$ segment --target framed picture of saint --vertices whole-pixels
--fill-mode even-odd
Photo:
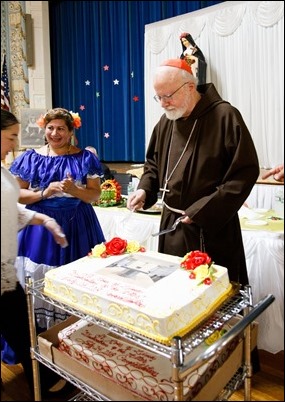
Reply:
[[[40,116],[46,113],[46,109],[35,109],[27,108],[21,110],[21,121],[20,144],[19,144],[21,148],[35,148],[43,146],[45,144],[45,140],[44,136],[45,134],[45,130],[41,128],[37,125],[37,121]]]

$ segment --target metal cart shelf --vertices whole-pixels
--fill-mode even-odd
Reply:
[[[244,382],[245,394],[245,400],[250,402],[252,372],[251,367],[251,332],[250,327],[253,322],[274,300],[274,296],[270,294],[255,305],[252,305],[251,286],[246,286],[243,291],[238,284],[233,284],[234,292],[210,318],[182,337],[174,337],[170,345],[165,345],[134,332],[87,314],[44,294],[44,281],[32,281],[30,277],[26,277],[26,290],[29,312],[29,320],[31,336],[31,354],[33,363],[35,400],[40,402],[41,398],[39,374],[39,363],[44,364],[77,387],[81,391],[73,400],[77,401],[90,400],[106,401],[111,400],[107,397],[47,359],[40,354],[37,340],[34,310],[34,297],[40,298],[54,306],[60,308],[68,313],[93,323],[137,345],[169,359],[172,369],[172,380],[175,385],[175,401],[183,401],[183,380],[195,368],[199,367],[220,351],[230,342],[240,335],[244,338],[244,363],[227,384],[220,392],[215,400],[227,400],[232,393]],[[191,352],[213,333],[234,317],[240,314],[244,315],[230,330],[202,353],[191,360]]]

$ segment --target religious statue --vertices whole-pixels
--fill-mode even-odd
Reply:
[[[185,60],[191,67],[194,76],[198,78],[198,85],[206,83],[206,72],[207,64],[204,56],[202,52],[195,42],[192,36],[188,33],[183,33],[180,35],[180,39],[182,46],[182,52],[180,58]]]

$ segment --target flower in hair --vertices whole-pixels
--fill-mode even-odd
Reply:
[[[81,118],[78,113],[75,113],[71,111],[68,112],[72,115],[73,119],[73,123],[74,129],[75,127],[77,129],[81,127]]]
[[[81,118],[78,113],[72,112],[74,111],[69,111],[69,113],[72,117],[73,121],[72,122],[74,128],[76,129],[80,128],[82,124],[81,122]],[[44,129],[45,128],[47,123],[46,121],[46,117],[48,113],[44,114],[46,115],[41,115],[37,120],[36,122],[39,127]]]
[[[185,38],[190,34],[188,33],[184,32],[180,34],[180,39]]]

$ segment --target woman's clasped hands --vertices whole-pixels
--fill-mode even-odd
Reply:
[[[76,186],[74,180],[70,173],[68,173],[66,178],[60,182],[60,187],[61,191],[65,192],[66,193],[72,194],[72,189],[73,191]]]

